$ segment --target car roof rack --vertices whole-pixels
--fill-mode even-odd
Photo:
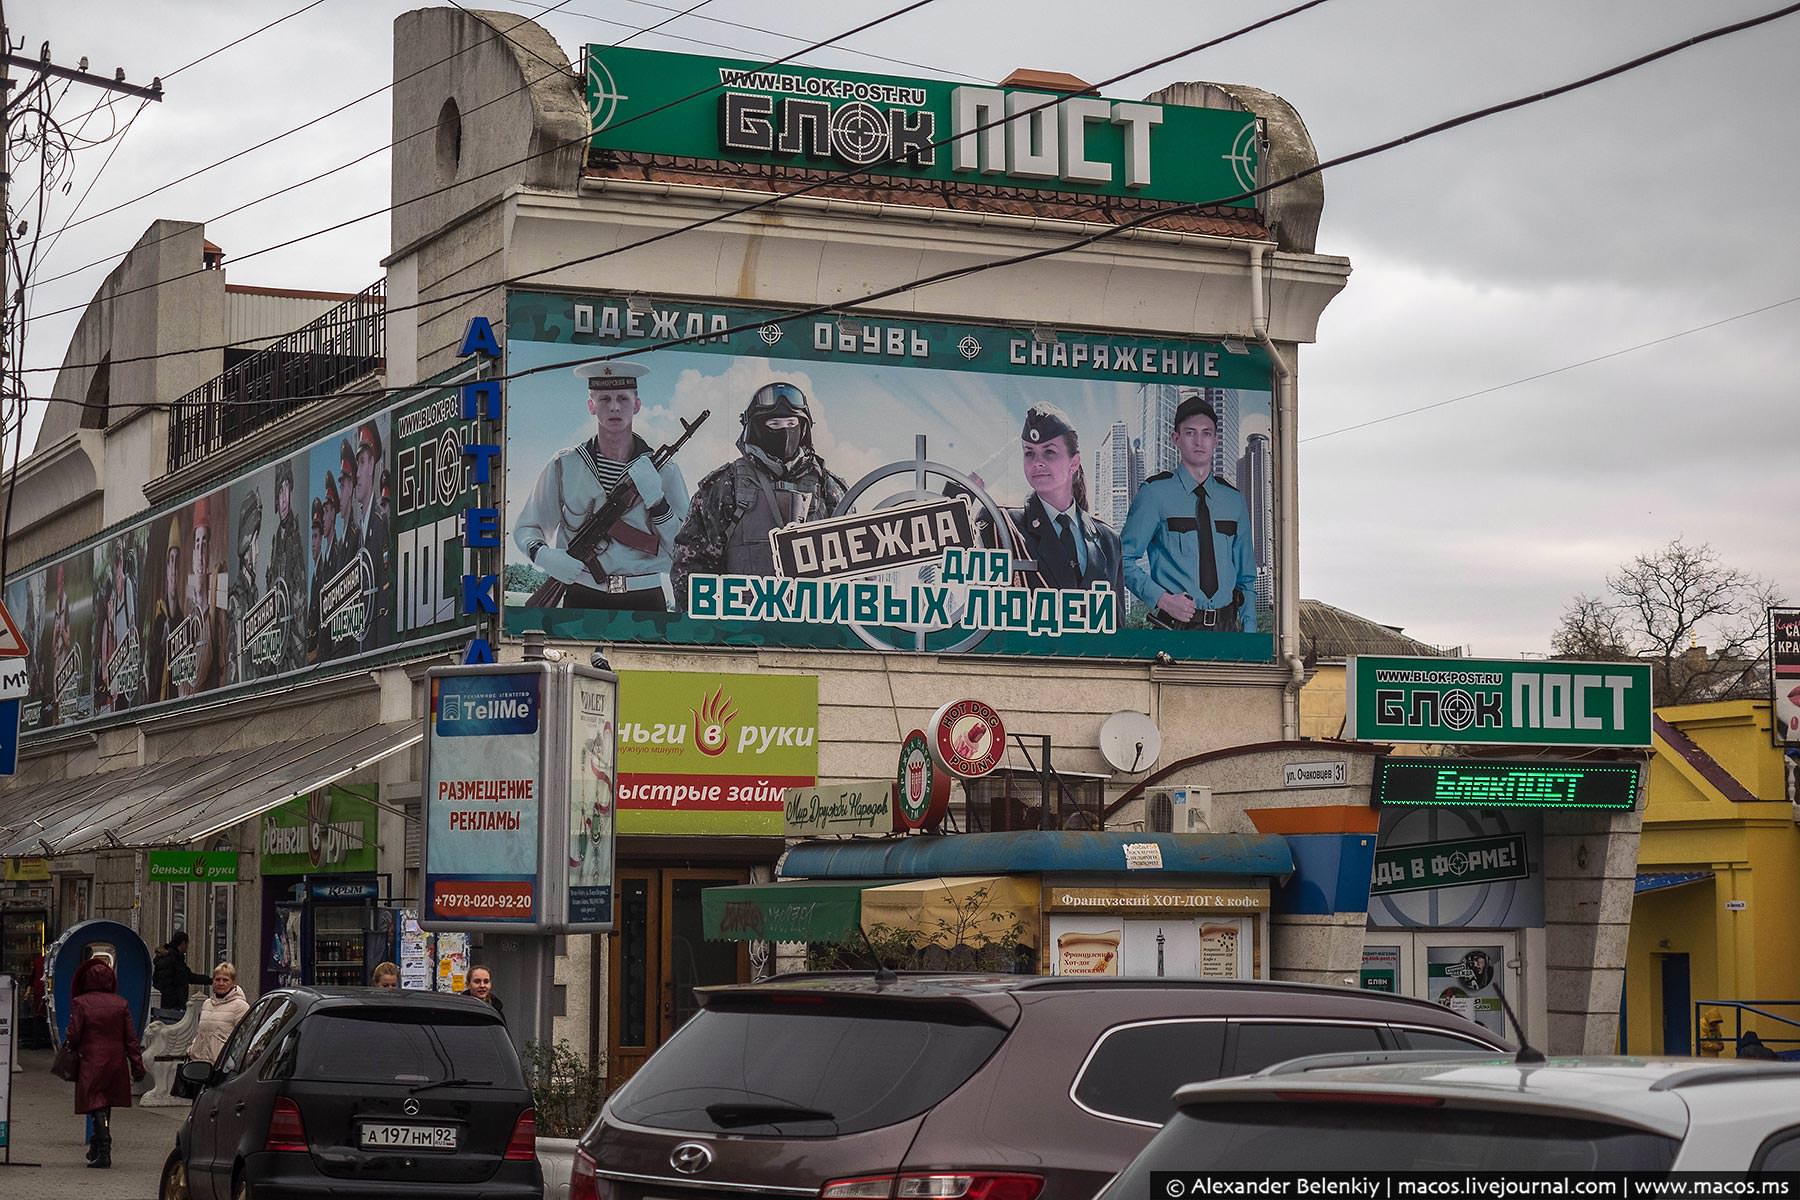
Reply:
[[[1718,1083],[1764,1078],[1778,1078],[1800,1076],[1800,1063],[1752,1060],[1747,1062],[1730,1061],[1698,1066],[1675,1072],[1656,1081],[1648,1090],[1653,1092],[1670,1091]]]
[[[1511,1053],[1503,1050],[1483,1050],[1455,1051],[1420,1049],[1396,1049],[1326,1053],[1300,1057],[1276,1063],[1254,1073],[1250,1078],[1257,1078],[1298,1074],[1317,1070],[1370,1065],[1447,1062],[1511,1060]]]

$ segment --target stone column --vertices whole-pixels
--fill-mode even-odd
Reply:
[[[1552,1054],[1615,1054],[1642,819],[1641,813],[1547,812],[1543,825],[1549,1044],[1541,1048]]]

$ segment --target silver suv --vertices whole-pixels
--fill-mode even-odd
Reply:
[[[1509,1171],[1524,1165],[1543,1171],[1800,1171],[1800,1064],[1710,1059],[1562,1058],[1537,1063],[1478,1056],[1354,1066],[1355,1056],[1325,1055],[1272,1066],[1254,1075],[1181,1087],[1175,1094],[1178,1113],[1102,1194],[1103,1200],[1140,1200],[1149,1193],[1151,1171],[1194,1173],[1252,1170]]]

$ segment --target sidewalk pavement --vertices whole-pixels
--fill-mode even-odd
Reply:
[[[44,1200],[156,1200],[161,1170],[174,1144],[175,1135],[188,1110],[184,1107],[114,1109],[112,1120],[114,1166],[109,1170],[90,1169],[85,1164],[85,1119],[73,1113],[73,1085],[50,1074],[51,1051],[19,1051],[23,1071],[12,1075],[10,1142],[12,1163],[42,1164],[35,1166],[0,1166],[0,1196],[31,1197]]]

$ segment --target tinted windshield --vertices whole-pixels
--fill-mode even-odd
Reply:
[[[1149,1193],[1151,1171],[1257,1171],[1275,1164],[1292,1170],[1461,1171],[1509,1171],[1524,1165],[1543,1171],[1665,1171],[1673,1162],[1678,1140],[1605,1123],[1514,1113],[1420,1108],[1412,1105],[1297,1103],[1234,1103],[1196,1106],[1178,1113],[1104,1193],[1105,1200],[1143,1200]]]
[[[336,1011],[314,1013],[302,1021],[290,1076],[299,1079],[415,1085],[458,1079],[511,1088],[524,1087],[519,1061],[502,1025],[498,1021],[461,1019],[461,1015],[427,1011]]]
[[[742,1009],[706,1008],[651,1057],[612,1102],[612,1115],[625,1122],[661,1128],[767,1135],[815,1136],[868,1130],[917,1116],[952,1092],[973,1074],[1005,1037],[1005,1031],[976,1019],[975,1013],[940,1010],[924,1016],[890,1006],[840,1005],[816,1001]]]

